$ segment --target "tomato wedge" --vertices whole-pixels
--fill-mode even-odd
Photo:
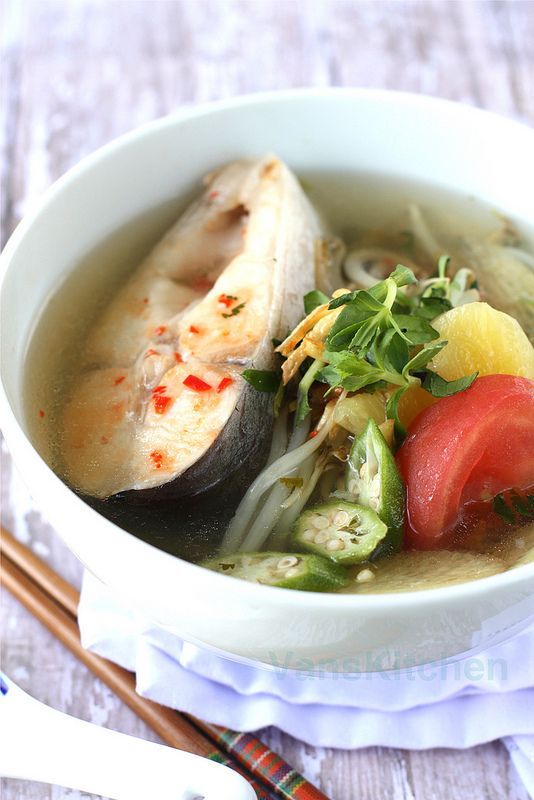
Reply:
[[[534,381],[507,375],[491,375],[478,378],[467,390],[439,400],[436,404],[422,411],[410,426],[407,437],[397,454],[397,462],[407,486],[407,543],[415,547],[428,548],[439,545],[439,541],[459,520],[463,506],[470,501],[489,499],[510,488],[525,489],[534,484]]]

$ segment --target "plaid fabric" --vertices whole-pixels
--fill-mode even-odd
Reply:
[[[226,752],[233,756],[255,777],[267,785],[276,796],[285,800],[329,800],[326,796],[291,767],[277,754],[271,750],[252,734],[235,732],[228,729],[218,728],[213,731],[214,725],[211,732],[216,734],[217,743],[221,745]]]

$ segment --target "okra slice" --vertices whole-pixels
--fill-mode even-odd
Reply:
[[[345,570],[320,556],[297,553],[267,552],[252,552],[250,553],[240,553],[214,558],[202,563],[203,567],[252,582],[271,586],[308,591],[333,591],[346,585],[347,579]]]
[[[405,509],[405,488],[391,451],[375,421],[370,419],[364,432],[355,440],[350,453],[346,471],[346,489],[351,499],[373,510],[387,526],[389,533],[376,553],[375,557],[400,550],[402,546]]]
[[[293,534],[293,540],[296,546],[328,558],[338,564],[349,565],[368,560],[387,534],[387,527],[371,509],[339,499],[314,507],[302,513],[297,521]]]

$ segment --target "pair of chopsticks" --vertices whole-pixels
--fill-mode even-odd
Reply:
[[[0,577],[5,588],[60,641],[170,746],[215,760],[237,770],[249,780],[260,800],[329,800],[326,796],[252,734],[235,732],[200,720],[188,714],[178,712],[141,697],[136,693],[134,675],[121,667],[84,649],[81,644],[77,622],[78,591],[2,527],[0,538]]]

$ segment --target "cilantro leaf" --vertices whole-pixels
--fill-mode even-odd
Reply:
[[[358,340],[358,330],[368,322],[373,320],[372,329],[376,327],[376,316],[385,309],[384,305],[371,294],[364,290],[355,293],[353,298],[348,302],[335,321],[326,339],[326,344],[329,349],[340,351],[349,348],[354,339]],[[362,342],[366,339],[368,330],[360,338]]]
[[[383,379],[384,375],[383,371],[362,358],[358,358],[355,354],[345,351],[341,353],[325,351],[323,355],[325,361],[329,362],[321,371],[318,377],[331,385],[331,387],[341,386],[349,391],[356,391]]]
[[[410,372],[420,372],[428,363],[447,343],[446,341],[440,341],[432,344],[428,344],[415,355],[405,366],[402,371],[402,375],[407,379]]]
[[[439,334],[430,324],[427,320],[415,314],[394,314],[393,318],[401,330],[406,336],[410,343],[414,345],[419,344],[423,344],[438,338]]]
[[[514,513],[512,509],[506,502],[502,494],[498,494],[493,499],[493,508],[494,512],[500,516],[506,523],[511,524],[515,523],[515,517]]]
[[[329,300],[328,296],[319,290],[313,290],[304,295],[304,304],[305,314],[308,315],[319,306],[324,304],[328,304]]]
[[[311,410],[308,399],[309,390],[321,369],[324,365],[324,361],[317,359],[315,359],[304,375],[299,384],[298,390],[297,417],[297,421],[302,421]]]
[[[280,383],[280,377],[276,372],[272,371],[251,369],[243,370],[242,376],[253,388],[259,391],[270,393],[277,393]]]
[[[362,289],[347,293],[339,297],[332,300],[329,304],[329,309],[334,309],[352,302],[363,292],[370,294],[376,299],[381,302],[386,298],[388,291],[388,281],[392,281],[396,284],[397,288],[417,283],[417,280],[413,272],[408,268],[401,265],[397,265],[388,278],[376,284],[367,291]]]
[[[409,347],[407,342],[394,330],[390,329],[384,335],[382,344],[379,343],[379,350],[382,349],[382,363],[385,371],[393,373],[402,374],[404,368],[410,359]]]
[[[430,392],[434,397],[440,398],[449,396],[464,390],[468,388],[478,376],[478,371],[469,375],[452,381],[448,381],[444,379],[436,373],[428,369],[423,384],[423,388]]]
[[[448,299],[434,294],[430,296],[420,298],[418,305],[414,309],[414,313],[420,317],[431,321],[441,314],[453,308],[451,303]]]
[[[398,288],[409,285],[417,284],[417,279],[414,274],[409,268],[399,264],[395,268],[389,276],[389,278],[394,280]]]
[[[395,426],[394,424],[395,435],[399,444],[406,434],[406,430],[400,421],[398,414],[399,406],[400,401],[404,393],[408,389],[409,384],[400,386],[389,398],[386,404],[386,417],[394,420]]]

